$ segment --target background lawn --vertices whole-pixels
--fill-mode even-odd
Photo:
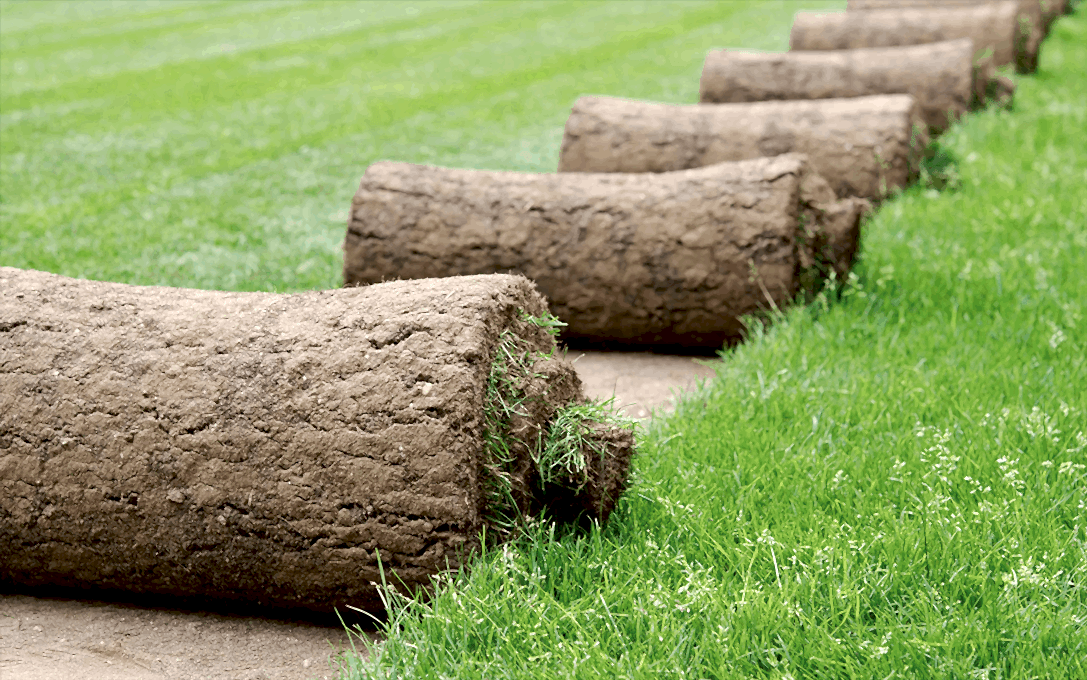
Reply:
[[[694,103],[705,45],[737,45],[770,48],[786,43],[791,16],[797,8],[841,7],[842,2],[335,2],[67,2],[0,2],[0,262],[4,264],[102,280],[233,290],[296,290],[341,285],[342,245],[351,198],[368,164],[383,159],[483,168],[550,171],[556,168],[563,124],[575,99],[583,93],[619,94]]]
[[[977,114],[942,138],[962,186],[942,192],[919,185],[888,204],[866,227],[861,261],[845,291],[795,310],[723,357],[718,377],[645,432],[632,487],[607,529],[573,537],[541,525],[520,542],[489,552],[431,603],[397,609],[386,642],[348,677],[1083,678],[1087,676],[1087,148],[1087,23],[1082,12],[1056,23],[1036,76],[1021,78],[1015,111]],[[702,56],[709,46],[783,48],[793,11],[821,3],[482,3],[352,4],[75,2],[66,15],[46,3],[0,4],[0,263],[110,280],[233,289],[295,289],[337,286],[346,209],[364,166],[379,158],[503,169],[553,169],[567,109],[579,93],[597,93],[694,102]]]

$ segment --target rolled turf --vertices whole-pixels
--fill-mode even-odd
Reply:
[[[827,51],[799,51],[780,53],[731,50],[715,50],[707,54],[700,81],[700,101],[704,103],[726,103],[839,98],[901,93],[915,97],[931,134],[939,134],[968,111],[982,108],[990,102],[1009,106],[1016,86],[1010,78],[997,73],[990,58],[976,60],[972,39],[965,39],[910,46]]]
[[[1039,38],[1044,39],[1053,21],[1067,11],[1067,0],[1018,0],[1020,5],[1020,16],[1030,23],[1030,28],[1040,30]],[[908,7],[937,7],[981,5],[994,0],[847,0],[847,10],[863,10]]]
[[[912,7],[833,13],[798,12],[795,16],[790,38],[790,49],[795,50],[834,50],[877,47],[889,47],[931,43],[971,37],[979,51],[991,50],[994,66],[1014,65],[1019,73],[1033,73],[1037,66],[1039,40],[1029,26],[1020,26],[1020,5],[1013,0],[973,6],[951,6],[935,8]]]
[[[539,174],[452,169],[384,162],[369,167],[354,198],[344,249],[344,284],[374,283],[392,277],[415,278],[513,271],[532,278],[549,301],[552,312],[567,324],[565,338],[622,343],[719,347],[743,333],[743,315],[788,303],[805,286],[812,288],[829,268],[844,274],[856,250],[860,220],[868,204],[858,199],[837,200],[825,181],[810,171],[804,157],[782,156],[665,174]]]
[[[566,123],[558,167],[560,172],[662,172],[793,152],[807,154],[814,171],[828,180],[837,195],[879,200],[895,189],[906,187],[916,176],[929,138],[916,100],[908,95],[881,95],[855,98],[800,101],[778,101],[712,105],[673,105],[608,97],[582,97],[577,100]]]
[[[119,590],[322,610],[338,606],[381,609],[379,559],[391,584],[411,593],[427,588],[436,573],[459,565],[478,548],[484,526],[497,538],[520,518],[545,513],[560,519],[606,519],[625,485],[633,439],[629,430],[611,426],[605,411],[585,403],[574,367],[557,356],[544,302],[527,279],[505,275],[391,283],[377,286],[290,295],[216,292],[95,282],[0,267],[0,582]]]

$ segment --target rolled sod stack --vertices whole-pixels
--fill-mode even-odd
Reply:
[[[966,38],[972,39],[979,53],[991,50],[994,67],[1014,65],[1020,73],[1033,73],[1037,63],[1037,45],[1031,41],[1028,27],[1021,28],[1019,20],[1020,8],[1015,0],[1007,0],[974,6],[953,6],[934,8],[907,8],[831,13],[798,12],[795,16],[790,39],[791,50],[802,51],[889,47],[931,43]]]
[[[1021,21],[1030,22],[1026,25],[1039,32],[1033,39],[1044,39],[1053,21],[1067,11],[1068,4],[1067,0],[1015,0],[1019,3]],[[954,6],[974,6],[984,4],[995,0],[847,0],[847,9],[852,11],[909,7],[923,7],[932,8]]]
[[[559,172],[663,172],[793,152],[807,155],[814,171],[826,179],[838,196],[879,200],[895,189],[904,188],[916,178],[929,138],[919,107],[910,95],[885,95],[868,97],[799,101],[777,101],[729,104],[673,105],[606,97],[580,97],[566,123],[559,164]]]
[[[503,275],[391,283],[363,288],[295,294],[237,293],[142,287],[78,280],[39,272],[0,268],[0,581],[26,585],[89,587],[322,610],[346,606],[381,609],[379,558],[389,583],[414,593],[477,549],[481,528],[496,538],[512,517],[554,509],[554,517],[607,517],[625,483],[632,447],[631,432],[593,419],[572,366],[555,354],[555,341],[545,327],[546,304],[527,279]],[[534,445],[568,441],[572,435],[583,444],[557,465]]]
[[[911,46],[844,50],[776,53],[722,50],[707,53],[701,77],[700,100],[704,103],[726,103],[843,98],[883,94],[908,94],[914,97],[931,134],[939,134],[968,111],[982,108],[991,101],[1001,105],[1010,104],[1016,87],[1012,80],[997,73],[991,59],[975,60],[975,50],[971,38],[952,41]]]
[[[743,334],[741,316],[788,303],[801,291],[814,289],[831,269],[841,274],[851,265],[867,201],[838,198],[801,156],[782,156],[665,174],[534,174],[453,169],[384,162],[369,167],[355,196],[344,246],[344,285],[368,284],[396,277],[415,278],[512,271],[532,278],[549,301],[553,313],[568,324],[564,338],[614,343],[719,347]]]

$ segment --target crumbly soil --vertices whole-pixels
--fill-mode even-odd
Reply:
[[[83,678],[93,680],[306,680],[337,677],[336,657],[351,643],[335,618],[295,621],[185,610],[140,607],[135,604],[41,597],[0,592],[0,680],[40,680],[60,678]],[[674,391],[688,389],[715,373],[702,358],[641,353],[570,351],[566,357],[574,362],[589,397],[601,398],[614,396],[628,414],[640,418],[670,407]]]

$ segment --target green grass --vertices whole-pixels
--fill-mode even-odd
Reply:
[[[943,138],[961,183],[953,192],[915,187],[890,203],[866,226],[861,260],[844,292],[792,310],[724,357],[713,380],[644,432],[632,487],[606,528],[576,536],[538,525],[525,539],[489,552],[430,603],[400,606],[370,663],[348,658],[344,677],[459,678],[567,677],[698,678],[1087,678],[1087,203],[1087,21],[1081,12],[1056,24],[1036,76],[1021,79],[1015,111],[977,114]],[[45,3],[0,4],[0,264],[122,281],[217,288],[293,290],[337,285],[346,208],[364,166],[379,157],[482,168],[553,169],[567,107],[582,92],[694,102],[702,55],[709,46],[783,47],[795,3],[589,3],[364,5],[344,4],[142,3],[74,6],[64,18]]]

